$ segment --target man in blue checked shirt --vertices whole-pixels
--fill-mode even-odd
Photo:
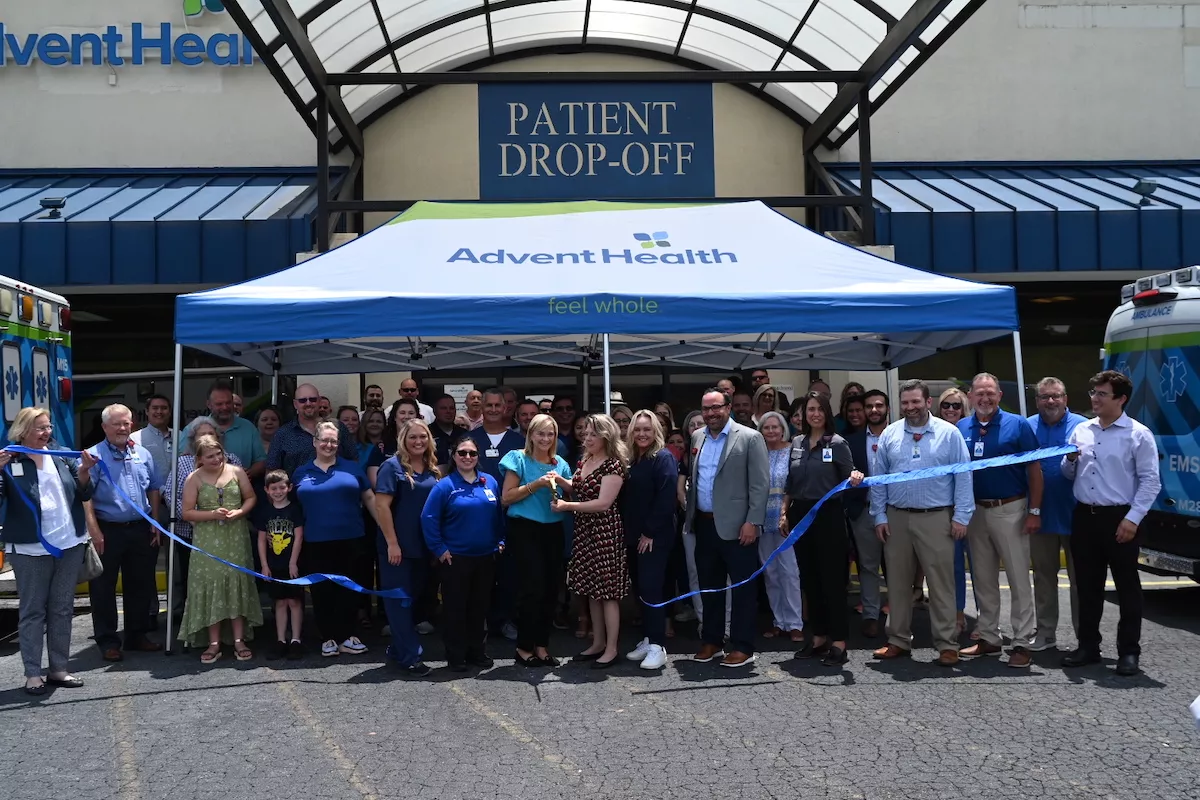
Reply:
[[[959,662],[955,625],[954,540],[963,538],[975,509],[971,475],[962,474],[870,487],[870,512],[875,519],[877,536],[884,542],[889,598],[909,598],[918,560],[924,569],[929,586],[929,610],[934,647],[940,652],[936,664],[949,667]],[[901,419],[887,426],[879,438],[874,475],[898,473],[970,461],[970,456],[959,429],[930,414],[931,399],[926,383],[915,379],[900,384]],[[873,652],[877,659],[891,659],[912,655],[911,603],[892,601],[886,627],[889,643]]]
[[[1073,481],[1062,474],[1060,457],[1041,460],[1044,485],[1040,531],[1031,537],[1030,548],[1032,559],[1036,622],[1036,636],[1030,649],[1037,651],[1053,649],[1057,646],[1056,636],[1059,614],[1058,574],[1060,567],[1060,552],[1065,551],[1070,590],[1072,628],[1078,633],[1078,595],[1074,562],[1069,545],[1074,505]],[[1077,425],[1087,420],[1083,416],[1070,411],[1064,383],[1056,377],[1045,377],[1037,385],[1036,403],[1038,412],[1028,418],[1036,436],[1038,449],[1065,445]]]

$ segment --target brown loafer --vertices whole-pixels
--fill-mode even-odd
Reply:
[[[119,662],[123,661],[123,654],[120,648],[114,647],[102,650],[102,657],[105,662]]]
[[[952,667],[958,664],[960,660],[958,651],[951,649],[946,650],[942,650],[934,663],[940,666],[947,667]]]
[[[904,657],[911,657],[911,651],[889,643],[873,651],[873,658],[884,660],[893,659]]]
[[[861,632],[865,637],[872,638],[878,637],[880,632],[880,628],[878,620],[874,619],[864,619],[861,625]]]
[[[711,661],[724,653],[723,649],[719,646],[705,643],[693,657],[694,661],[706,663]]]
[[[729,667],[733,668],[747,666],[755,661],[755,656],[738,651],[732,651],[723,658],[720,665],[723,667]]]
[[[1014,668],[1027,668],[1031,665],[1032,659],[1030,651],[1024,647],[1018,646],[1013,648],[1010,652],[1007,666]]]
[[[1000,653],[1002,649],[999,645],[993,644],[981,639],[974,644],[960,650],[958,654],[962,657],[974,657],[995,655]]]

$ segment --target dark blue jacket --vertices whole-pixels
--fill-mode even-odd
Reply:
[[[628,478],[623,483],[619,499],[619,505],[627,543],[634,544],[642,536],[652,539],[656,545],[662,545],[676,535],[677,481],[679,470],[678,464],[671,452],[663,447],[653,458],[637,461],[630,466]]]
[[[37,466],[27,454],[17,454],[7,468],[0,473],[0,504],[4,512],[4,521],[0,539],[9,544],[35,544],[39,542],[37,532],[41,524],[40,491]],[[65,500],[70,507],[77,536],[82,540],[87,534],[83,502],[92,498],[95,486],[94,478],[84,485],[79,484],[78,471],[75,463],[66,459],[51,457],[58,470],[63,486]],[[23,474],[15,477],[11,472],[12,464],[23,464]],[[37,512],[33,514],[29,507],[20,496],[18,485]]]

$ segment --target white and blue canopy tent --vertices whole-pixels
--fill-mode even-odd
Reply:
[[[587,201],[537,204],[419,203],[389,223],[349,243],[283,271],[243,283],[177,297],[174,426],[179,430],[184,346],[197,349],[268,374],[277,375],[466,369],[477,367],[536,365],[574,370],[602,368],[607,405],[613,367],[665,364],[727,372],[754,368],[888,370],[943,350],[1013,334],[1019,382],[1023,384],[1015,289],[947,277],[893,263],[815,233],[757,202],[668,205]]]
[[[965,281],[902,266],[821,236],[756,202],[675,206],[593,202],[526,204],[444,204],[423,202],[367,235],[289,269],[247,282],[177,298],[176,344],[211,353],[265,373],[308,374],[449,369],[523,364],[572,369],[668,364],[728,371],[768,366],[784,369],[891,369],[945,349],[974,343],[1018,331],[1014,289]]]

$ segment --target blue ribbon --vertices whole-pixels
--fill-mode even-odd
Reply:
[[[346,576],[323,573],[315,573],[294,579],[282,579],[266,576],[251,569],[225,560],[206,551],[179,537],[162,526],[140,508],[140,504],[128,496],[120,485],[113,479],[108,467],[102,459],[98,459],[96,465],[112,484],[118,494],[143,518],[154,528],[175,542],[244,574],[266,581],[296,586],[310,586],[323,581],[330,581],[352,591],[400,601],[406,608],[413,600],[403,589],[372,590],[361,586]],[[36,450],[18,445],[11,445],[3,449],[9,452],[77,459],[82,455],[82,451],[64,450]]]
[[[35,532],[40,543],[47,552],[54,558],[61,558],[63,551],[48,542],[43,533],[40,509],[36,509],[31,499],[16,480],[11,470],[11,465],[6,465],[5,470],[8,476],[8,480],[31,514],[35,522]],[[56,470],[58,467],[52,464]]]
[[[843,481],[829,491],[817,501],[783,541],[763,562],[762,566],[745,579],[729,586],[693,591],[660,603],[649,603],[642,599],[647,606],[658,608],[704,593],[722,592],[745,585],[757,579],[780,553],[790,548],[807,532],[824,503],[846,489],[885,485],[921,480],[999,467],[1023,464],[1055,457],[1059,458],[1078,450],[1074,445],[1062,445],[1027,452],[953,464],[936,466],[907,472],[892,473],[865,478],[858,487],[851,487],[848,480]]]

